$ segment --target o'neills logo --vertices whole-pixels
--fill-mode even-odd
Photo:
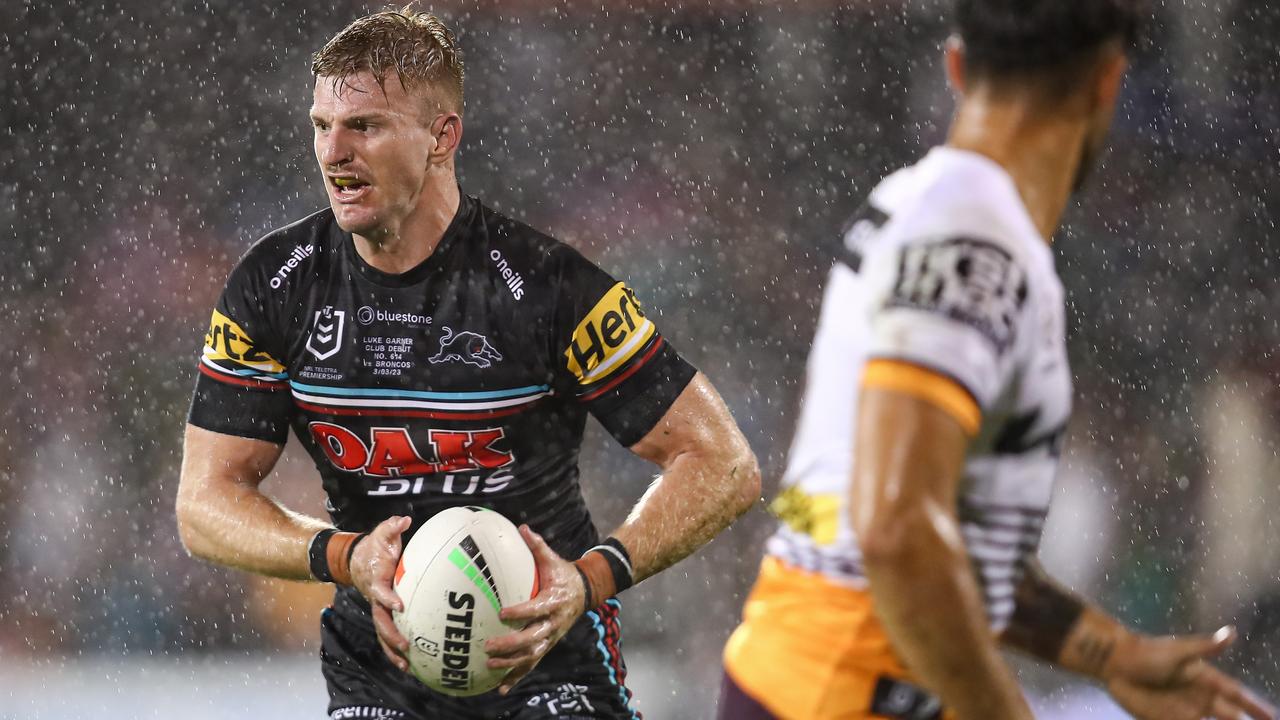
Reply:
[[[451,608],[458,611],[446,615],[446,624],[444,632],[441,678],[442,685],[455,690],[468,690],[470,685],[470,673],[469,669],[473,615],[472,610],[475,605],[475,598],[470,593],[459,593],[450,591],[448,595],[448,601]]]
[[[523,291],[522,287],[524,283],[522,276],[512,270],[509,263],[503,256],[499,250],[495,249],[490,252],[490,257],[500,272],[505,283],[516,300],[521,300],[523,296]]]
[[[315,245],[309,244],[305,246],[295,246],[288,259],[277,271],[271,279],[269,284],[272,289],[276,289],[280,288],[283,282],[291,272],[295,268],[299,265],[301,261],[313,254]]]

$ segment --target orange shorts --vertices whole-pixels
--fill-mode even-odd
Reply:
[[[821,575],[796,569],[773,557],[765,557],[756,583],[745,604],[743,621],[729,639],[724,655],[725,670],[736,685],[780,720],[855,720],[897,717],[928,717],[934,714],[921,704],[933,702],[926,696],[919,696],[913,706],[909,685],[910,677],[890,647],[889,639],[874,614],[870,593],[835,583]]]

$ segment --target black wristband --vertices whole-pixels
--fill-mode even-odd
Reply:
[[[609,537],[602,543],[592,548],[588,552],[596,551],[600,553],[608,563],[615,583],[615,594],[620,593],[634,584],[633,570],[629,553],[620,541],[613,537]]]
[[[308,555],[310,571],[313,577],[320,582],[333,582],[334,578],[331,573],[327,557],[327,549],[330,539],[339,531],[335,528],[327,528],[316,533],[311,540],[308,547]]]
[[[593,590],[589,578],[583,569],[575,563],[574,566],[581,578],[584,588],[584,613],[592,609],[595,605],[593,601]]]
[[[350,562],[357,545],[364,539],[370,535],[370,533],[367,532],[363,533],[359,533],[354,539],[348,547],[346,559],[348,567],[350,566]]]

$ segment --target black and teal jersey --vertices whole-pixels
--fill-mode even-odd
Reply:
[[[313,459],[323,481],[333,522],[342,530],[364,532],[393,515],[410,515],[417,526],[443,508],[482,504],[538,531],[562,555],[575,558],[598,540],[580,491],[577,462],[587,414],[592,413],[621,444],[631,446],[651,430],[696,373],[659,334],[630,289],[565,245],[464,195],[456,215],[434,252],[420,266],[400,275],[385,274],[364,262],[328,209],[265,236],[249,250],[232,272],[216,308],[203,351],[189,422],[207,430],[284,444],[290,426]]]

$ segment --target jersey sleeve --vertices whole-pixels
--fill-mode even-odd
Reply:
[[[585,406],[620,443],[628,447],[643,438],[658,422],[695,375],[697,370],[679,355],[643,311],[634,291],[565,245],[561,264],[552,353],[559,391],[568,393]]]
[[[1029,276],[1024,263],[1007,247],[987,240],[968,237],[953,237],[906,243],[884,268],[891,281],[881,287],[878,302],[872,302],[870,345],[863,383],[912,392],[934,402],[959,420],[971,432],[976,431],[982,412],[991,409],[1013,368],[1015,351],[1025,323]]]
[[[188,418],[190,424],[216,432],[284,444],[287,439],[289,423],[294,409],[289,390],[288,377],[281,350],[282,339],[264,303],[270,295],[264,278],[257,277],[255,254],[252,250],[232,272],[212,314],[211,322],[198,363],[198,375]]]

